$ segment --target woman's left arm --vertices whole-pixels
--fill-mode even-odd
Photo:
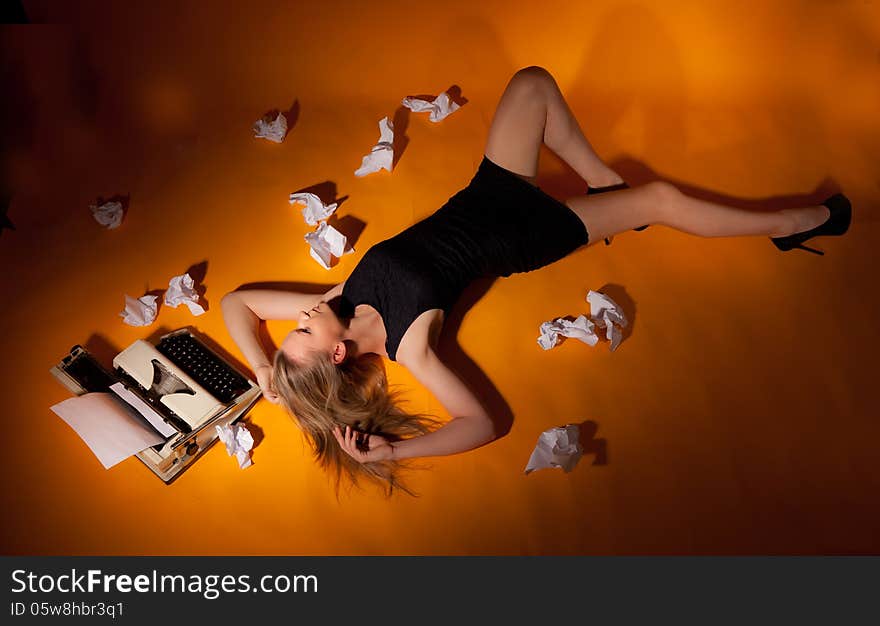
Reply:
[[[393,443],[391,459],[396,460],[416,457],[449,455],[467,451],[488,443],[497,437],[495,425],[481,404],[460,378],[444,364],[431,348],[427,347],[423,353],[404,364],[422,384],[429,389],[454,418],[434,432]]]

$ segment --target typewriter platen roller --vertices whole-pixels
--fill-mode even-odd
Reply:
[[[204,421],[223,407],[223,404],[177,365],[158,351],[153,345],[143,340],[137,340],[113,359],[113,365],[131,377],[151,399],[156,399],[172,411],[192,428],[196,428]]]

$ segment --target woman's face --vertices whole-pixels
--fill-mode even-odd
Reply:
[[[339,351],[344,359],[345,349],[343,338],[345,328],[327,303],[323,301],[308,311],[300,311],[297,321],[299,326],[289,334],[282,342],[280,348],[288,357],[297,363],[307,362],[311,352],[321,352],[334,353],[334,361]]]

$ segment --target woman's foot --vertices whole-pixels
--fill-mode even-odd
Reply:
[[[807,231],[823,224],[829,219],[831,213],[829,208],[823,205],[796,209],[786,209],[782,212],[788,213],[792,221],[791,229],[781,233],[778,233],[774,236],[787,236]]]
[[[597,190],[618,186],[625,184],[622,178],[617,173],[610,169],[607,170],[587,179],[588,193],[592,190]]]
[[[771,241],[779,250],[786,251],[799,248],[821,255],[825,253],[802,245],[814,236],[840,236],[847,232],[851,222],[852,207],[850,201],[843,194],[837,193],[825,200],[822,206],[786,211],[793,217],[794,225],[791,230],[792,234],[778,237],[771,237]]]

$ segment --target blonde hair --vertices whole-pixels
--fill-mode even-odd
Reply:
[[[361,463],[350,456],[340,447],[333,434],[333,427],[347,425],[360,432],[376,434],[393,441],[430,432],[439,423],[429,415],[407,413],[398,407],[399,391],[389,389],[380,356],[369,354],[347,358],[337,366],[329,352],[318,351],[311,353],[308,363],[294,363],[279,349],[274,356],[274,386],[283,404],[305,435],[319,464],[334,476],[337,498],[343,474],[357,487],[360,478],[379,484],[389,497],[396,488],[415,496],[401,481],[399,475],[405,465],[398,461]]]

